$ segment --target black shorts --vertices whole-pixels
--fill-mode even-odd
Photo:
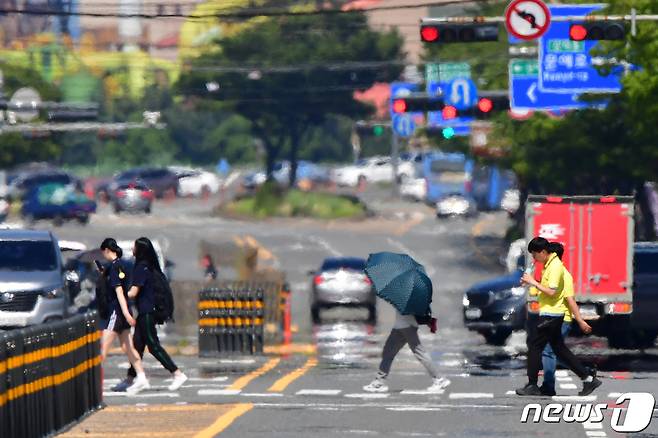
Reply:
[[[111,313],[108,319],[108,324],[107,322],[106,330],[110,330],[115,332],[120,333],[131,328],[131,327],[126,320],[125,317],[120,309],[114,309]]]

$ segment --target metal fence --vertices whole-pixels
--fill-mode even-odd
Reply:
[[[281,310],[282,288],[281,283],[223,282],[218,286],[199,291],[198,311],[199,341],[199,356],[213,356],[231,354],[255,354],[262,353],[264,344],[272,342],[279,342],[282,337],[282,314]]]
[[[95,311],[84,315],[77,315],[61,321],[0,333],[0,438],[26,438],[52,435],[101,406],[102,398],[100,343],[100,332],[98,326],[98,316]]]

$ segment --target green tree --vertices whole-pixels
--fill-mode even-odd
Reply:
[[[329,114],[341,115],[354,119],[367,116],[373,109],[353,99],[353,91],[367,89],[378,81],[384,82],[398,78],[400,68],[402,40],[396,32],[381,33],[370,30],[365,15],[357,13],[311,16],[280,17],[254,20],[243,32],[218,40],[218,49],[191,62],[190,69],[182,74],[178,85],[180,93],[210,98],[206,84],[217,84],[219,88],[214,97],[221,100],[226,108],[239,114],[251,123],[252,135],[260,139],[265,146],[267,174],[271,176],[274,162],[287,150],[292,169],[290,184],[294,183],[297,161],[302,142],[310,127],[322,125]]]

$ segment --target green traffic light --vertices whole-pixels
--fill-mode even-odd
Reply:
[[[452,138],[455,134],[454,128],[450,127],[447,127],[442,130],[443,137],[446,139],[448,139]]]
[[[384,127],[380,125],[375,125],[373,128],[373,133],[375,136],[379,136],[383,135],[384,131]]]

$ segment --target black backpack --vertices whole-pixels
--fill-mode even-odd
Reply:
[[[154,300],[155,308],[154,315],[156,323],[163,324],[169,320],[173,321],[174,301],[173,294],[168,280],[164,274],[155,268],[153,271],[152,269],[153,279]]]

